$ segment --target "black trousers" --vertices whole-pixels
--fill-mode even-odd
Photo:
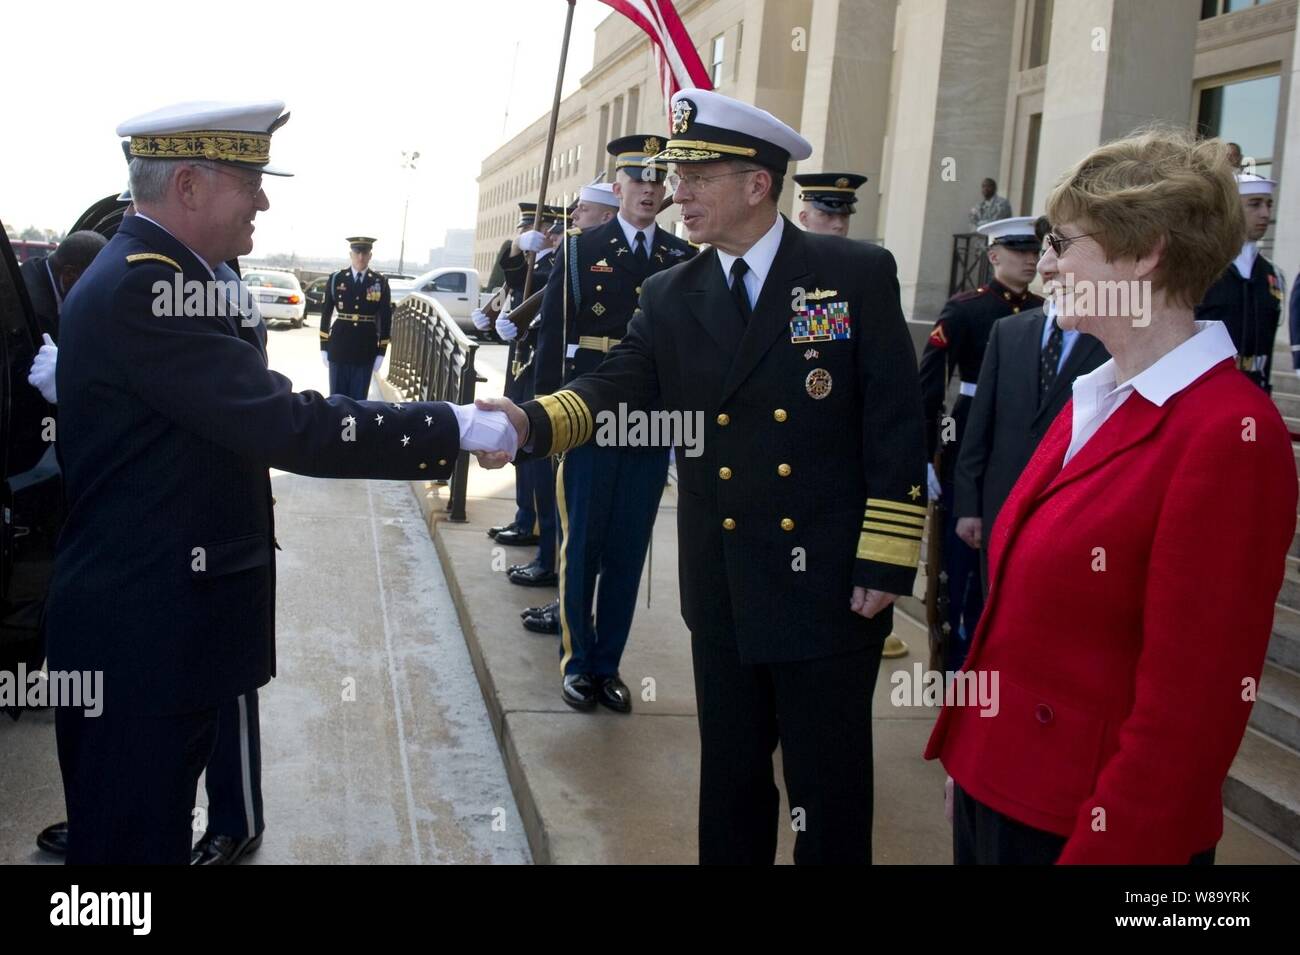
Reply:
[[[264,827],[261,781],[260,732],[257,690],[252,690],[223,705],[218,710],[218,729],[216,742],[206,768],[205,786],[208,797],[208,833],[238,838],[252,838],[261,833]]]
[[[217,736],[218,712],[216,708],[185,714],[161,716],[134,714],[107,708],[97,717],[86,717],[82,710],[60,707],[55,716],[58,753],[70,823],[67,864],[189,864],[192,840],[191,820],[199,777],[209,760]]]
[[[691,634],[701,748],[699,819],[699,860],[701,864],[773,864],[779,825],[790,824],[797,830],[794,856],[796,864],[871,863],[872,795],[871,697],[881,658],[882,638],[864,638],[863,650],[826,659],[744,666],[730,637]],[[772,757],[779,741],[792,820],[779,820],[779,794],[774,781]]]
[[[954,863],[958,865],[1054,865],[1065,847],[1067,838],[1025,825],[977,801],[958,786],[954,786]],[[1188,865],[1214,865],[1215,847],[1211,848],[1190,858]]]

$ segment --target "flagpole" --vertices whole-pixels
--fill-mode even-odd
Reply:
[[[561,95],[576,0],[567,0],[568,7],[567,11],[560,58],[557,73],[543,164],[539,194],[533,222],[533,230],[539,230],[549,182],[549,174],[558,122],[558,116],[561,100]],[[526,271],[523,298],[527,298],[531,291],[535,253],[530,251],[526,257]]]

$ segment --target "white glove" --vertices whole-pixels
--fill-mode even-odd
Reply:
[[[321,352],[322,362],[325,367],[328,368],[330,362],[329,358],[328,353],[322,350]]]
[[[488,331],[492,323],[490,318],[479,308],[475,308],[471,314],[472,321],[476,329],[481,332]]]
[[[927,481],[929,496],[931,500],[938,500],[941,496],[941,486],[933,465],[934,464],[927,464]]]
[[[546,242],[546,237],[541,231],[530,231],[521,234],[518,239],[520,249],[524,252],[537,252],[541,250]]]
[[[458,420],[461,450],[469,451],[507,452],[512,459],[518,450],[518,434],[504,412],[480,410],[473,404],[451,406]]]
[[[497,319],[495,325],[497,334],[505,341],[513,341],[518,335],[518,329],[508,317],[509,313],[503,312]]]
[[[42,336],[44,342],[34,359],[28,378],[29,383],[39,391],[47,402],[53,404],[57,402],[55,379],[57,356],[57,347],[47,333]]]
[[[377,374],[384,360],[385,355],[378,355],[375,360],[372,371],[372,374]]]

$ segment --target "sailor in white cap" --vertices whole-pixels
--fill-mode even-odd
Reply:
[[[433,479],[450,477],[460,448],[501,448],[483,461],[498,465],[513,454],[515,432],[506,421],[439,402],[388,404],[293,392],[291,381],[267,368],[255,329],[242,322],[240,284],[225,262],[251,250],[254,217],[269,207],[260,179],[268,169],[271,134],[284,120],[283,103],[174,106],[124,123],[118,131],[131,137],[130,189],[137,208],[87,270],[64,305],[58,363],[59,445],[68,515],[57,545],[46,616],[49,671],[102,673],[102,711],[60,707],[54,719],[68,811],[68,863],[190,863],[195,788],[217,734],[219,707],[266,683],[274,673],[275,540],[269,467],[323,477]]]
[[[670,138],[654,159],[678,164],[670,179],[690,240],[712,246],[693,258],[646,279],[626,335],[597,370],[517,409],[499,400],[483,406],[507,408],[532,453],[562,453],[597,437],[596,422],[625,409],[657,408],[699,423],[703,433],[678,453],[681,608],[691,634],[701,746],[699,849],[701,862],[771,864],[781,823],[771,755],[780,743],[790,805],[797,818],[795,862],[870,862],[872,817],[871,698],[896,595],[912,593],[925,514],[924,437],[914,349],[901,311],[895,262],[884,248],[799,230],[777,210],[788,163],[811,155],[809,143],[779,118],[713,91],[686,89],[673,96]]]
[[[1285,283],[1281,270],[1259,252],[1259,245],[1270,225],[1276,184],[1273,180],[1248,173],[1238,173],[1236,178],[1246,223],[1246,240],[1236,260],[1210,288],[1195,313],[1198,320],[1224,322],[1236,347],[1238,367],[1266,391],[1271,391],[1271,372],[1274,344],[1285,300]],[[1293,360],[1300,369],[1300,353],[1293,348]]]
[[[619,205],[619,198],[615,195],[612,183],[597,182],[581,187],[578,201],[570,217],[570,228],[588,229],[602,225],[616,215]]]

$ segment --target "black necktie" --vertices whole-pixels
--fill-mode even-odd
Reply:
[[[644,232],[638,231],[636,235],[635,246],[634,252],[638,265],[644,267],[648,265],[648,254]]]
[[[731,286],[731,296],[742,318],[747,322],[752,314],[752,310],[744,282],[744,276],[750,270],[743,258],[737,258],[733,263],[730,270],[732,279]]]
[[[1046,395],[1056,379],[1063,346],[1063,331],[1053,317],[1051,331],[1041,354],[1039,384],[1039,395],[1040,399]]]

